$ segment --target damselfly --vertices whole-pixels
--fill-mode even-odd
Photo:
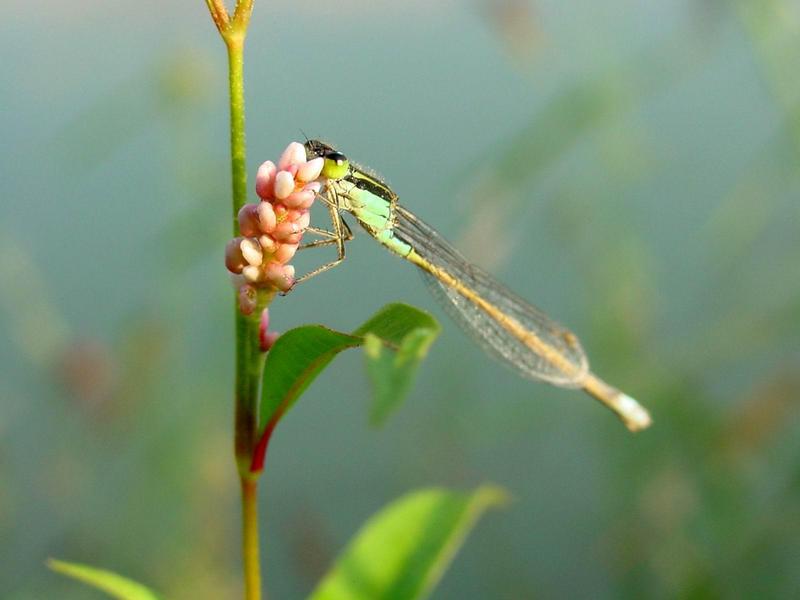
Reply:
[[[434,230],[398,203],[398,196],[380,179],[347,159],[345,155],[323,142],[309,139],[305,144],[308,159],[323,157],[324,163],[321,177],[325,184],[320,198],[328,206],[333,228],[332,232],[315,228],[309,229],[328,238],[307,245],[337,245],[338,258],[301,277],[298,283],[341,263],[345,256],[345,244],[353,235],[341,215],[342,211],[350,213],[367,233],[393,253],[416,265],[422,270],[431,289],[452,316],[484,349],[528,378],[567,388],[581,388],[613,411],[631,431],[647,428],[651,422],[648,412],[632,398],[606,383],[591,372],[586,355],[577,337],[535,307],[523,300],[466,259]]]

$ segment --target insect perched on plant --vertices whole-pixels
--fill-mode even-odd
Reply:
[[[443,303],[455,320],[489,352],[528,378],[567,388],[581,388],[613,411],[631,431],[647,428],[651,422],[648,412],[632,398],[606,383],[590,371],[587,357],[577,337],[533,306],[520,298],[479,268],[469,262],[433,229],[399,204],[398,197],[387,184],[354,163],[333,147],[317,140],[308,140],[305,145],[308,160],[319,157],[324,159],[321,176],[324,185],[319,198],[327,205],[332,223],[332,231],[309,228],[326,238],[311,243],[306,246],[335,245],[339,251],[337,259],[314,270],[297,280],[302,281],[338,265],[345,259],[345,243],[354,236],[342,217],[341,211],[349,212],[370,236],[393,253],[418,266],[424,274],[434,295]]]

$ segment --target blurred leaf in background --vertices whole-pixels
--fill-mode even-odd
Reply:
[[[486,486],[468,494],[439,489],[422,490],[407,495],[385,508],[367,522],[311,596],[311,600],[376,600],[383,599],[410,600],[428,597],[472,528],[487,509],[501,506],[508,501],[505,491],[495,487]]]
[[[48,566],[55,571],[78,580],[103,591],[115,598],[122,600],[159,600],[158,596],[150,590],[139,584],[109,571],[98,569],[84,565],[51,559],[48,562]]]

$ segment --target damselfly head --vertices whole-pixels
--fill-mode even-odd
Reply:
[[[329,145],[317,140],[309,140],[304,144],[306,151],[307,159],[322,157],[324,162],[321,175],[328,179],[342,179],[349,173],[350,163],[346,156]]]
[[[315,139],[307,139],[304,145],[306,151],[307,161],[317,157],[323,157],[329,153],[336,152],[336,149],[330,145],[322,141]]]

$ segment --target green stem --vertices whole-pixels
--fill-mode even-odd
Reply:
[[[257,505],[257,475],[250,472],[253,453],[258,440],[258,402],[261,378],[265,356],[260,347],[259,331],[260,315],[275,293],[259,292],[256,310],[250,315],[240,314],[237,297],[234,306],[236,341],[235,392],[235,454],[240,476],[242,508],[242,551],[244,568],[246,600],[261,600],[261,589]],[[247,185],[243,57],[246,32],[252,8],[252,0],[238,0],[233,17],[229,15],[222,0],[206,0],[211,15],[226,45],[229,70],[230,139],[232,188],[232,220],[234,236],[238,235],[237,214],[247,201]]]
[[[261,379],[265,357],[265,353],[261,351],[259,336],[260,314],[270,301],[275,293],[259,292],[257,307],[251,316],[242,315],[238,308],[238,297],[234,301],[236,336],[235,410],[235,437],[234,442],[236,461],[241,477],[253,477],[250,470],[254,449],[258,441],[258,403]]]
[[[234,235],[238,235],[236,219],[239,210],[247,201],[247,182],[246,159],[244,88],[243,66],[244,32],[229,31],[224,37],[228,53],[229,76],[230,116],[230,139],[233,201],[233,227]]]
[[[259,546],[257,500],[257,479],[242,476],[240,479],[241,485],[242,513],[242,543],[245,580],[245,600],[261,600],[261,583],[259,561]]]
[[[206,3],[212,18],[218,30],[222,35],[229,23],[229,16],[224,4],[223,0],[206,0]]]
[[[257,477],[250,473],[250,466],[258,434],[258,401],[265,354],[261,351],[259,337],[259,324],[261,312],[271,301],[273,294],[260,292],[256,310],[249,316],[243,315],[235,306],[236,332],[235,430],[235,453],[240,476],[242,500],[242,548],[245,582],[245,599],[250,600],[261,600],[261,591],[257,506]],[[228,53],[229,75],[231,169],[232,177],[232,208],[234,235],[238,235],[237,218],[239,210],[247,201],[247,186],[244,87],[243,66],[244,28],[232,28],[223,35]]]

